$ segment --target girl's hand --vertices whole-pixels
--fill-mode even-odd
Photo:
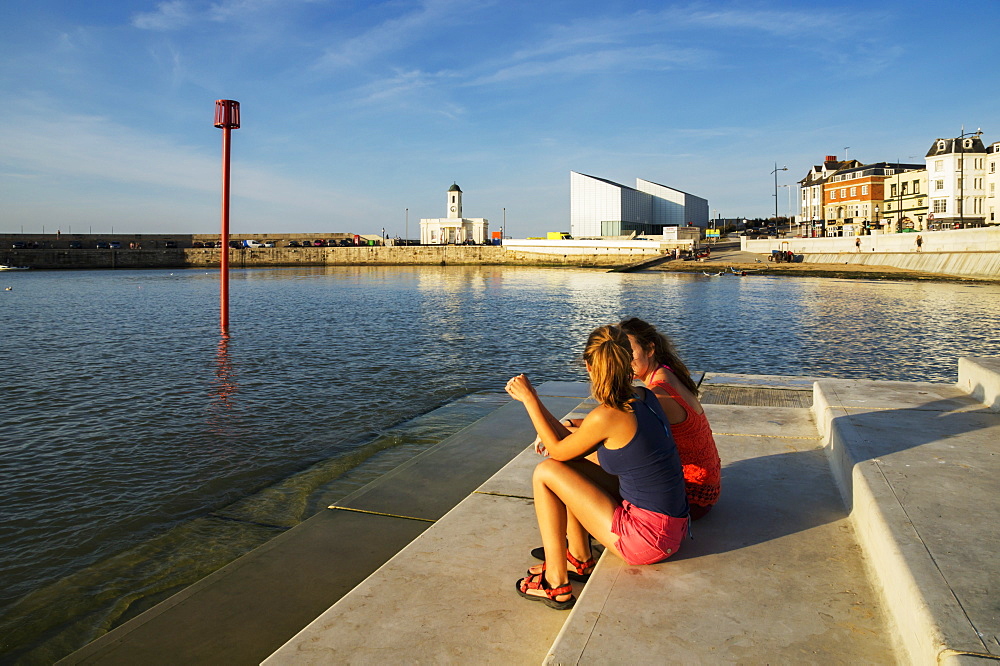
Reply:
[[[535,391],[526,375],[522,374],[514,377],[508,381],[505,387],[506,392],[514,399],[523,402],[532,398],[535,396]]]
[[[536,437],[533,443],[534,450],[536,454],[547,457],[549,455],[547,450],[545,446],[542,442],[540,437]]]

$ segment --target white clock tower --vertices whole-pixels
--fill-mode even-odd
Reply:
[[[462,200],[463,192],[457,184],[453,183],[447,192],[447,216],[443,218],[424,218],[420,219],[421,239],[421,245],[464,245],[469,244],[480,245],[489,243],[488,220],[484,218],[464,219]]]
[[[447,217],[450,219],[462,219],[463,215],[462,206],[462,191],[458,185],[454,183],[447,192],[448,200],[447,206],[448,213]]]

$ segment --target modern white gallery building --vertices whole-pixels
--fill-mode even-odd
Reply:
[[[571,171],[570,194],[570,234],[575,238],[621,236],[635,232],[639,234],[660,235],[664,226],[694,226],[706,229],[709,219],[709,205],[706,199],[660,184],[637,178],[635,189],[606,179]]]

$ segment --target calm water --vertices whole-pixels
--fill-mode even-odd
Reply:
[[[808,278],[718,277],[662,273],[612,274],[589,270],[437,267],[335,267],[232,272],[230,339],[218,336],[217,275],[203,271],[26,272],[0,274],[2,308],[0,431],[0,659],[43,663],[66,653],[267,539],[495,407],[505,380],[520,371],[537,379],[584,379],[577,357],[586,334],[595,326],[635,314],[669,331],[690,367],[706,371],[954,382],[958,356],[1000,356],[1000,286],[948,283],[853,281]]]

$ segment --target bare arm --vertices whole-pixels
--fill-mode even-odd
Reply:
[[[583,457],[595,451],[606,437],[606,426],[600,409],[594,410],[575,431],[571,432],[554,417],[541,402],[526,376],[520,375],[513,378],[507,383],[506,390],[515,399],[523,403],[542,443],[553,459],[563,461]]]

